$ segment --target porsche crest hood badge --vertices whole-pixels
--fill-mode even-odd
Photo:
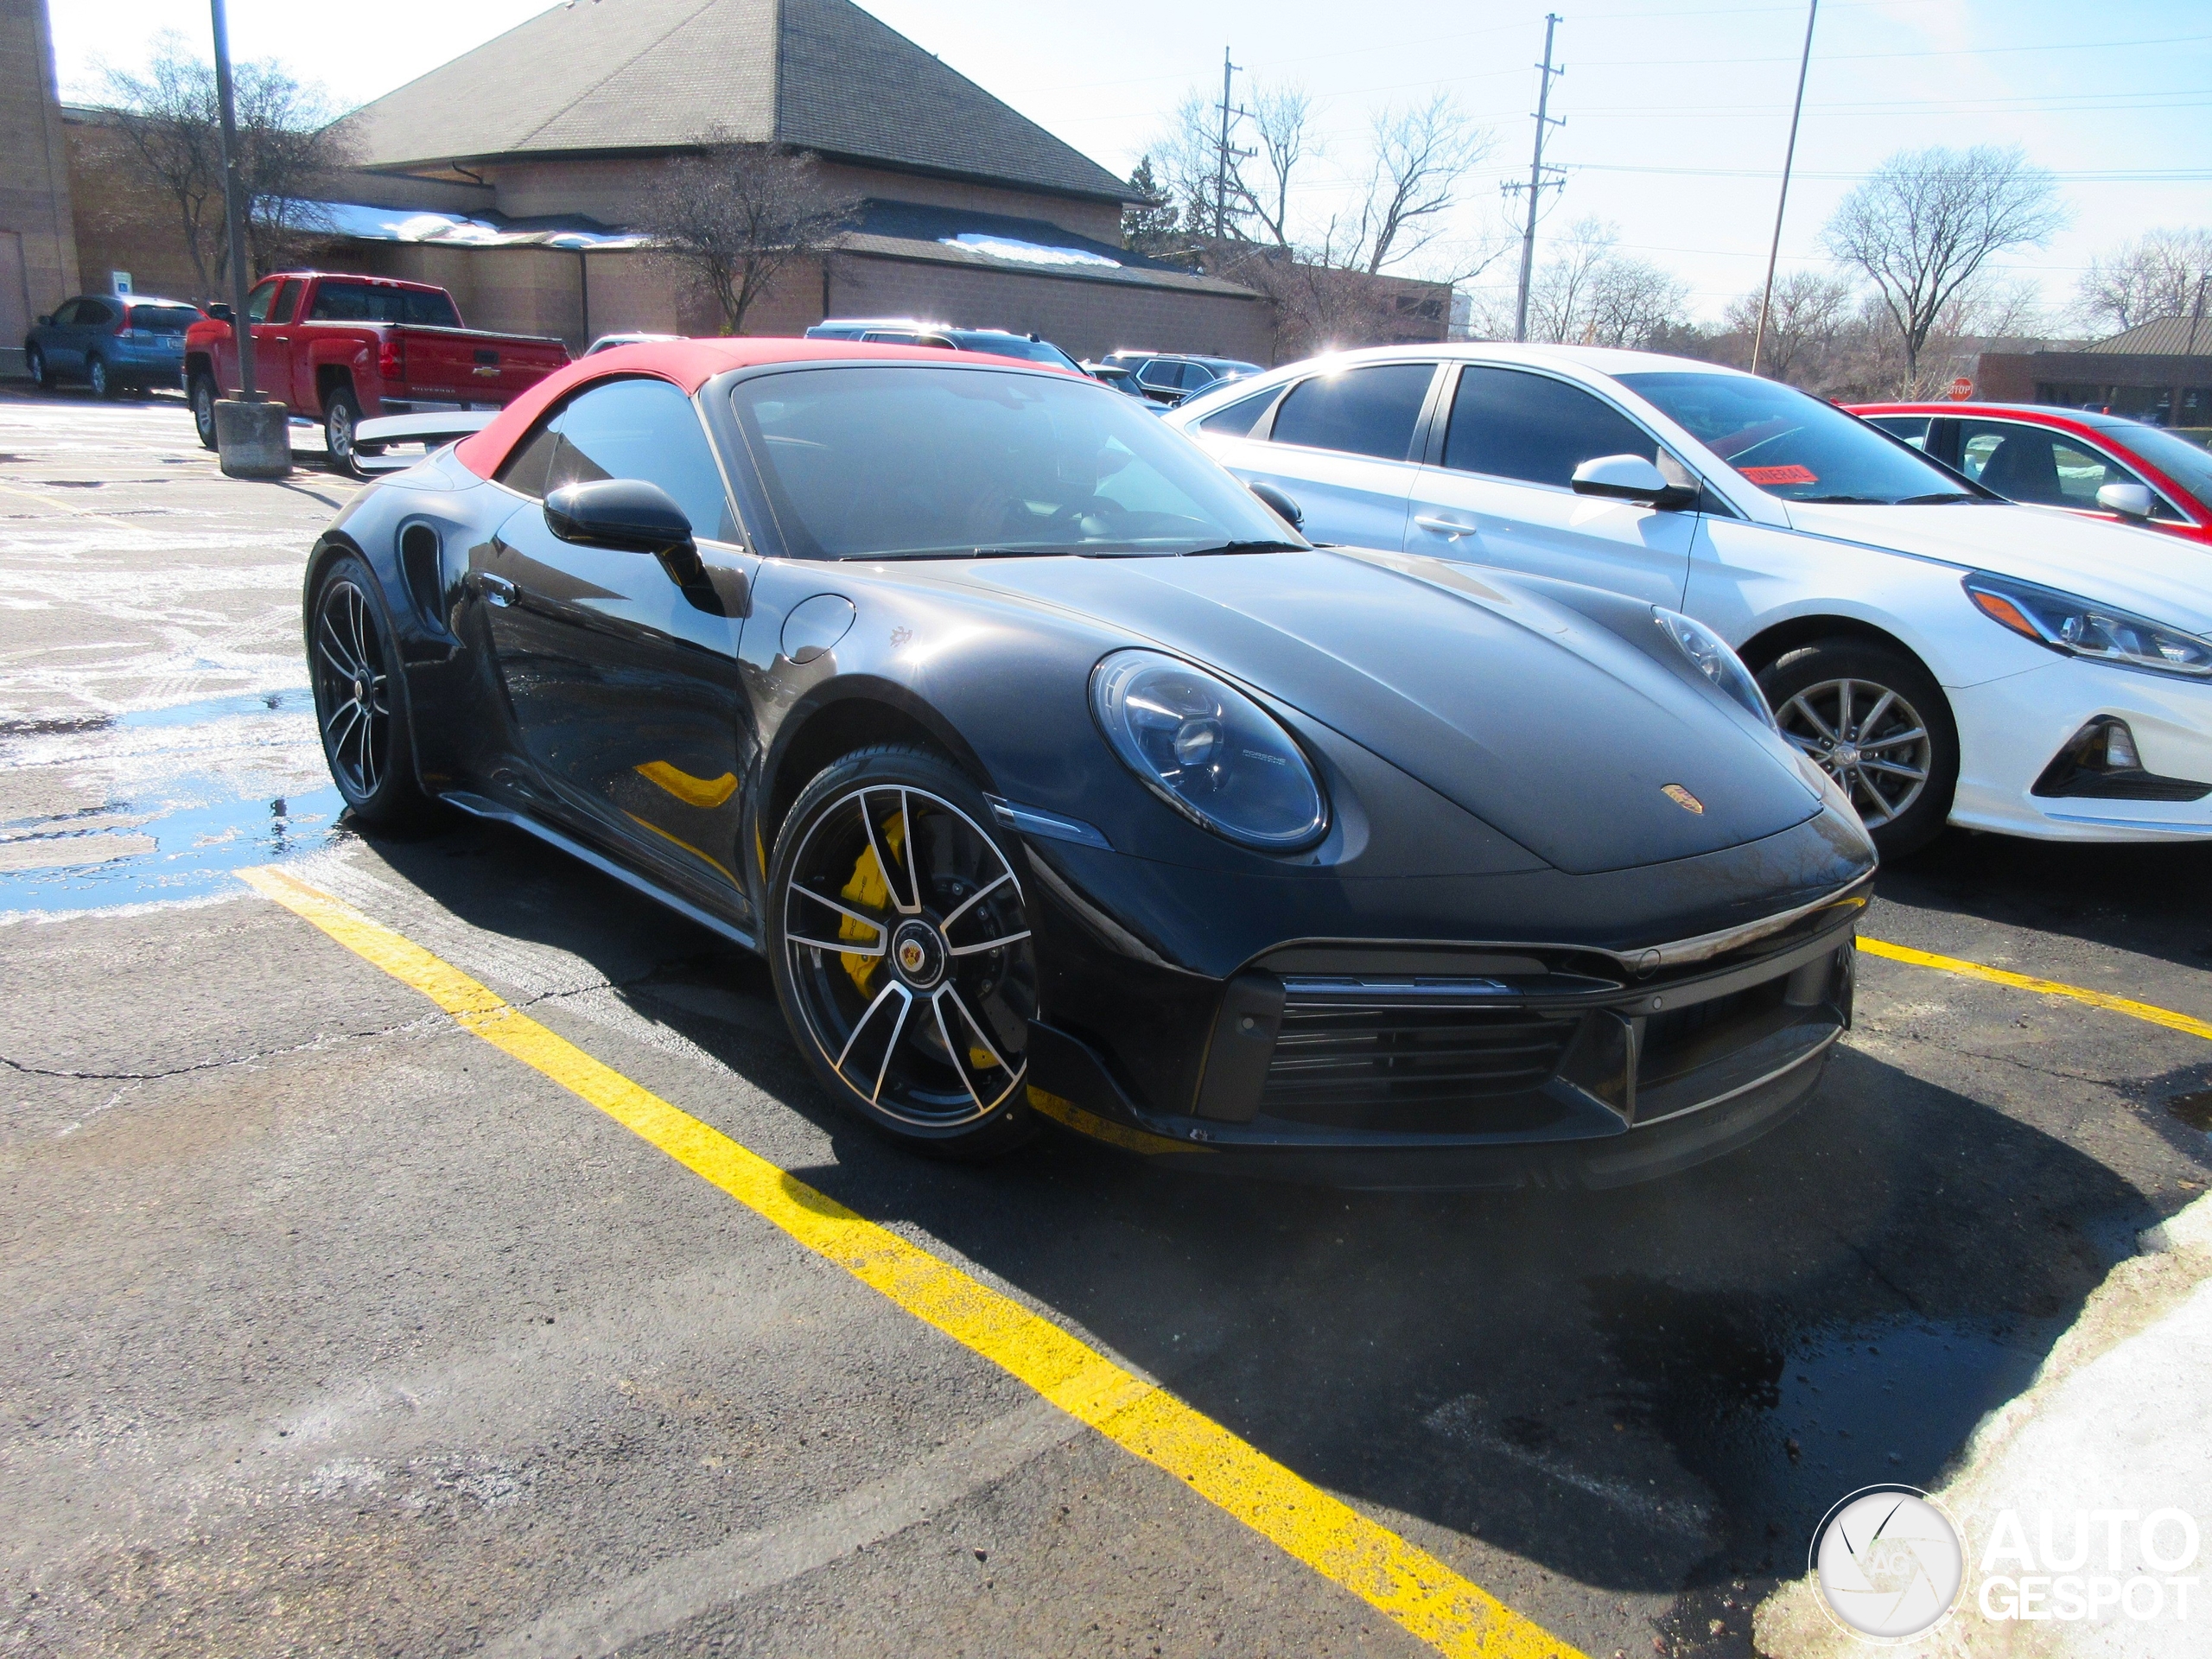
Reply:
[[[1663,786],[1662,792],[1686,811],[1701,816],[1706,810],[1702,802],[1685,787],[1678,784],[1669,784]]]

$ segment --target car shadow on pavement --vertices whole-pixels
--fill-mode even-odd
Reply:
[[[2021,1389],[2089,1291],[2158,1212],[2120,1176],[2056,1138],[1845,1045],[1809,1105],[1770,1136],[1717,1162],[1656,1183],[1610,1192],[1368,1194],[1168,1172],[1063,1130],[981,1168],[912,1157],[848,1118],[817,1089],[782,1028],[765,964],[519,836],[473,825],[425,841],[376,844],[385,861],[466,922],[566,950],[595,965],[638,1013],[672,1030],[824,1132],[835,1158],[791,1173],[876,1221],[912,1224],[1076,1326],[1300,1475],[1354,1500],[1484,1541],[1551,1572],[1609,1592],[1723,1595],[1736,1582],[1794,1575],[1812,1527],[1838,1497],[1873,1481],[1932,1486],[1982,1414]]]
[[[2088,845],[2038,842],[1952,829],[1916,853],[1882,865],[1879,897],[1904,906],[1950,912],[1992,923],[2069,937],[2196,969],[2212,968],[2212,846],[2144,843]]]

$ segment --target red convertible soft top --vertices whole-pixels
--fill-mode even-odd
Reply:
[[[669,381],[690,396],[713,377],[733,369],[791,361],[900,360],[942,364],[950,356],[1036,370],[1040,365],[971,352],[948,353],[944,348],[796,338],[734,338],[645,342],[617,347],[588,356],[547,377],[515,398],[493,422],[457,445],[456,456],[469,470],[484,478],[494,476],[514,445],[549,407],[583,383],[612,377],[645,375]]]

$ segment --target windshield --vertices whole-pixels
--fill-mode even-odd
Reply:
[[[2133,424],[2101,429],[2117,443],[2123,444],[2191,492],[2201,503],[2212,506],[2212,451],[2165,429],[2144,424]]]
[[[442,292],[397,289],[326,278],[318,283],[308,320],[399,324],[428,327],[458,327],[460,321],[449,296]]]
[[[129,310],[129,326],[141,331],[163,334],[184,333],[193,322],[200,320],[200,314],[193,308],[179,305],[132,305]]]
[[[1624,373],[1618,379],[1679,423],[1747,481],[1783,499],[1805,502],[1880,504],[1976,499],[1955,478],[1836,407],[1789,387],[1750,376],[1688,372]]]
[[[1232,476],[1130,402],[1091,381],[985,368],[868,365],[786,371],[741,381],[732,391],[734,411],[787,551],[796,556],[835,558],[1040,553],[1168,555],[1301,543]]]

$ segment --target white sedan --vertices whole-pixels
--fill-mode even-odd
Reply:
[[[1290,496],[1313,539],[1485,564],[1606,588],[1686,612],[1723,634],[1757,677],[1786,735],[1838,780],[1887,855],[1910,850],[1950,823],[2052,840],[2212,839],[2212,562],[2202,550],[2158,533],[2004,502],[1834,406],[1769,380],[1695,360],[1605,349],[1482,345],[1382,347],[1302,362],[1205,394],[1166,416],[1245,480]]]

